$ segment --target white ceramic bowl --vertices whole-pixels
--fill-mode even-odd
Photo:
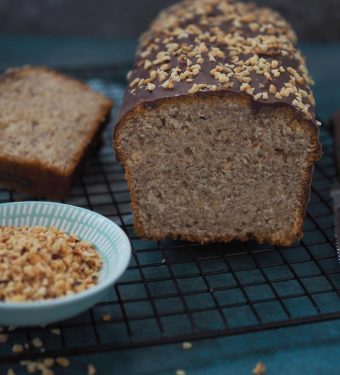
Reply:
[[[58,203],[32,201],[0,204],[0,226],[7,226],[53,226],[66,232],[77,236],[81,239],[93,243],[102,257],[103,265],[97,285],[85,291],[69,296],[46,300],[19,303],[15,302],[0,302],[0,325],[14,325],[19,326],[42,325],[72,317],[80,313],[94,305],[102,299],[116,281],[127,268],[131,254],[131,246],[128,238],[121,228],[108,219],[92,211],[74,206]]]

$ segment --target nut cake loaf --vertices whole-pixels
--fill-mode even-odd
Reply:
[[[276,12],[253,4],[227,0],[186,0],[163,11],[141,38],[135,64],[128,76],[129,83],[115,130],[114,143],[119,158],[125,169],[133,206],[135,231],[139,236],[152,239],[170,238],[202,242],[223,242],[233,240],[254,240],[280,245],[288,245],[301,237],[304,216],[310,193],[310,186],[314,162],[320,157],[319,124],[315,118],[312,85],[304,60],[296,45],[296,37],[289,24]]]

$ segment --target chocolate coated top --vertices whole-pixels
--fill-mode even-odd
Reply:
[[[134,66],[128,77],[129,86],[126,92],[118,121],[128,112],[141,103],[153,102],[165,98],[207,92],[224,91],[249,94],[256,105],[279,104],[287,104],[292,107],[306,119],[316,124],[314,109],[315,103],[311,87],[313,83],[308,74],[303,57],[296,47],[296,37],[289,24],[277,13],[267,8],[261,8],[251,3],[246,4],[230,0],[187,0],[169,8],[160,14],[146,33],[142,35]]]

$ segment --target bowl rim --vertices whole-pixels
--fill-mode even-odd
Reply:
[[[81,301],[98,295],[106,290],[110,286],[114,284],[116,280],[118,280],[126,270],[131,258],[132,253],[130,240],[121,227],[104,216],[94,211],[81,207],[64,203],[44,201],[24,201],[20,202],[11,202],[1,203],[0,207],[6,206],[14,206],[27,204],[32,205],[44,205],[65,206],[69,209],[76,209],[97,217],[110,223],[118,233],[123,242],[122,247],[127,249],[123,251],[127,254],[123,260],[121,268],[114,274],[110,274],[105,280],[86,290],[76,293],[70,295],[42,300],[22,302],[0,301],[0,310],[18,309],[37,308],[56,307]],[[104,263],[104,257],[102,257]]]

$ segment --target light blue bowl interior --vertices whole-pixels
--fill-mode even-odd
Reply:
[[[65,297],[61,297],[56,299],[23,303],[0,302],[0,311],[12,312],[16,309],[21,311],[27,308],[41,308],[61,306],[68,307],[71,315],[72,310],[69,306],[73,303],[78,303],[92,300],[97,303],[97,297],[107,291],[108,287],[116,281],[126,269],[130,259],[131,253],[130,243],[126,235],[119,226],[108,219],[94,212],[78,207],[59,203],[47,202],[18,202],[16,203],[6,203],[0,205],[0,225],[5,226],[41,226],[48,227],[53,226],[70,234],[74,234],[82,240],[93,243],[102,258],[103,266],[99,276],[98,284],[94,287],[80,293]],[[52,320],[59,320],[56,315]]]
[[[100,276],[99,282],[104,281],[108,276],[120,269],[125,259],[121,254],[122,244],[124,247],[125,238],[122,237],[120,228],[104,217],[91,211],[79,207],[49,202],[21,202],[0,205],[0,225],[5,226],[13,225],[14,226],[41,226],[48,227],[53,226],[64,231],[69,234],[74,234],[83,240],[88,241],[94,244],[97,250],[101,254],[103,261],[103,267]]]

